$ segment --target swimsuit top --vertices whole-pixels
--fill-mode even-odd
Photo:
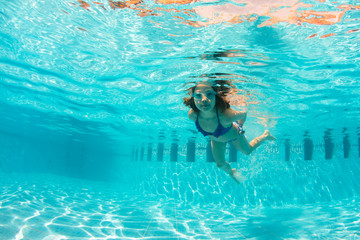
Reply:
[[[223,135],[227,133],[232,127],[232,124],[230,127],[226,128],[221,125],[218,113],[218,111],[216,108],[216,112],[218,121],[218,125],[215,131],[212,133],[207,132],[202,129],[200,125],[198,120],[199,116],[199,113],[197,116],[195,124],[199,132],[201,132],[204,136],[211,135],[215,137],[218,137]]]

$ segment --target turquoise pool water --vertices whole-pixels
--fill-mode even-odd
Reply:
[[[359,191],[360,187],[359,62],[360,7],[358,1],[200,1],[135,0],[129,1],[14,1],[0,3],[0,239],[269,239],[360,239]],[[209,153],[209,142],[198,133],[194,125],[187,117],[187,109],[182,103],[186,82],[209,80],[230,80],[240,91],[229,99],[234,109],[247,111],[246,136],[250,140],[269,128],[278,141],[265,144],[247,157],[228,146],[225,158],[248,179],[239,185],[217,168]]]

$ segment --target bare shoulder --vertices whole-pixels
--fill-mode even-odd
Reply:
[[[194,111],[193,109],[190,109],[188,113],[188,116],[191,120],[196,121],[196,117],[197,115]]]

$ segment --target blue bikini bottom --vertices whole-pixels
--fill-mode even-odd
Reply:
[[[237,122],[233,122],[233,123],[238,129],[238,134],[241,135],[239,134],[244,134],[245,132],[245,131],[242,126],[242,125]],[[226,142],[227,143],[229,143],[237,140],[239,138],[237,137],[233,139]]]

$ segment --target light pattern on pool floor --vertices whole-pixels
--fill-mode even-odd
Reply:
[[[355,200],[298,206],[289,206],[278,208],[256,208],[219,205],[197,205],[185,204],[173,199],[159,199],[155,196],[149,196],[145,197],[124,191],[124,187],[95,182],[48,175],[34,176],[7,175],[2,177],[0,185],[1,189],[0,208],[0,239],[125,239],[360,239],[360,224],[359,201]]]

